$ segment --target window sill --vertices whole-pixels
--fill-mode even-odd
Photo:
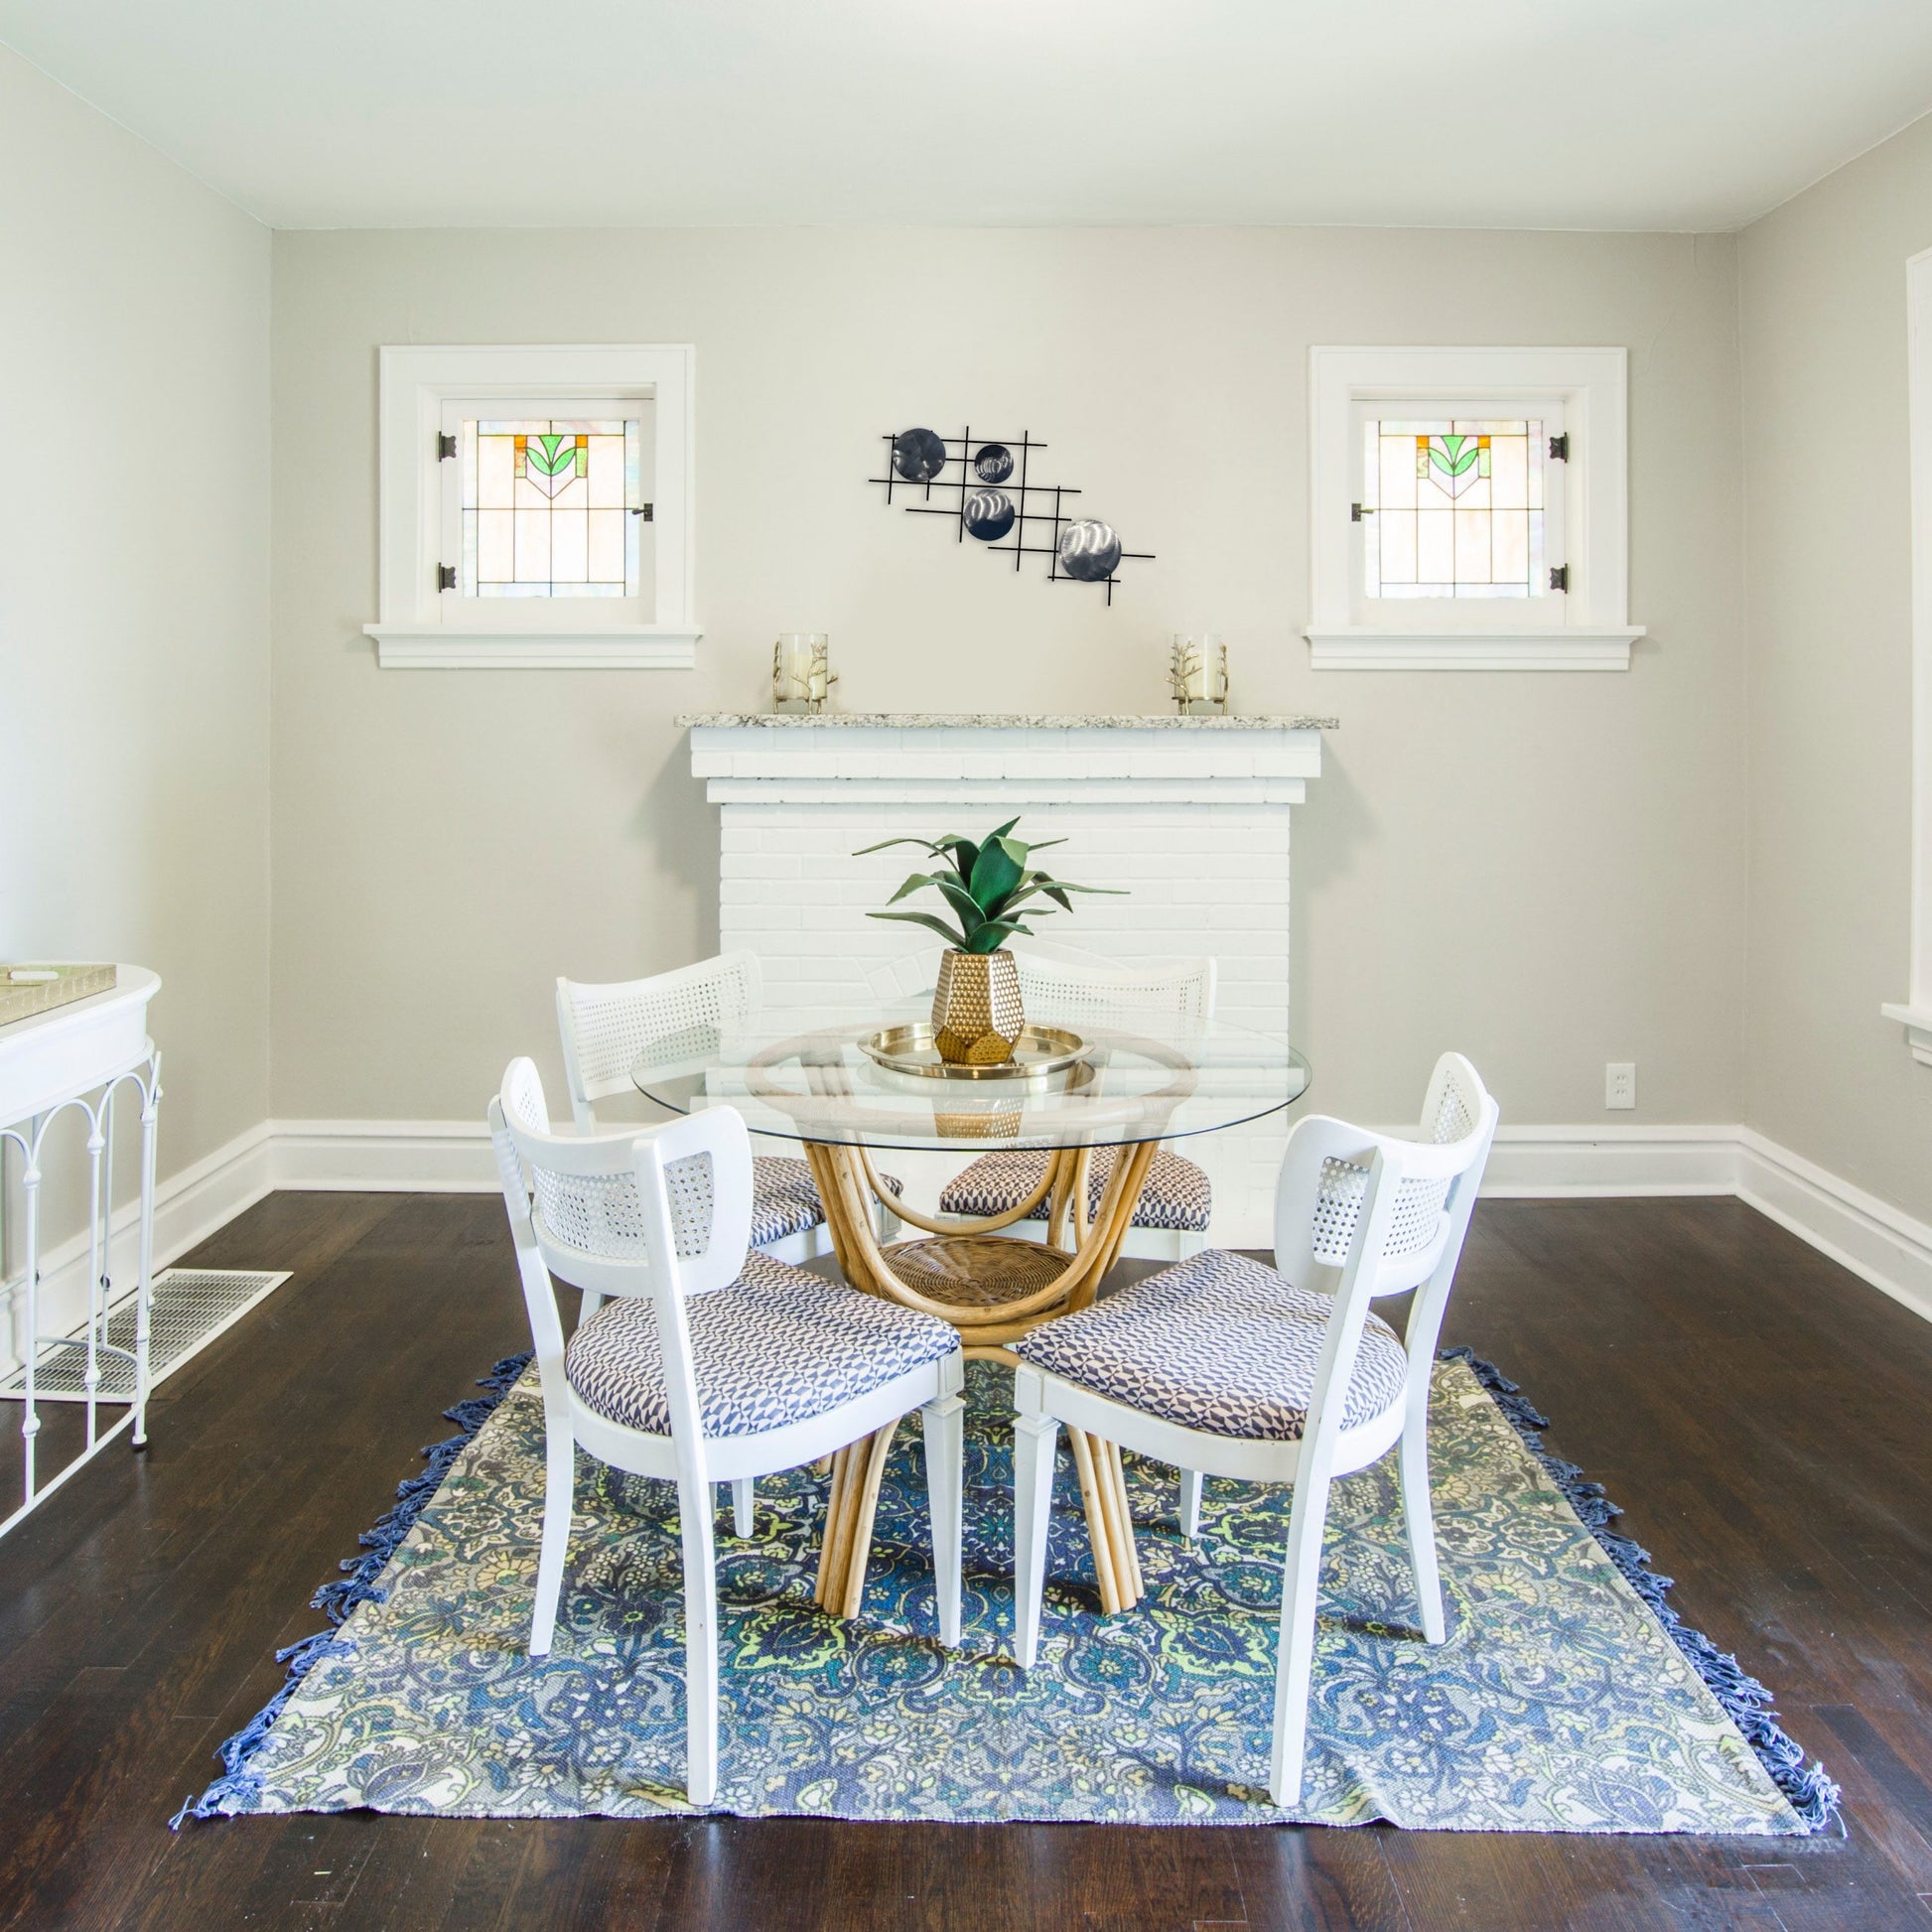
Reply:
[[[695,663],[695,644],[703,633],[698,627],[641,625],[579,631],[547,630],[469,629],[448,625],[400,625],[364,624],[363,633],[375,639],[380,668],[512,669],[690,669]]]
[[[1311,645],[1311,667],[1317,670],[1448,670],[1626,671],[1629,667],[1632,642],[1646,633],[1643,626],[1551,626],[1546,628],[1402,630],[1354,626],[1309,626],[1304,632]]]
[[[1888,1003],[1881,1006],[1880,1013],[1885,1018],[1902,1024],[1906,1030],[1907,1043],[1915,1061],[1932,1066],[1932,1007]]]

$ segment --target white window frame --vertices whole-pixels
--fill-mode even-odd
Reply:
[[[376,640],[378,663],[385,668],[690,668],[702,630],[695,618],[695,442],[693,432],[694,349],[690,345],[384,345],[380,351],[379,446],[379,619],[363,630]],[[648,621],[638,621],[631,599],[472,599],[446,595],[437,588],[437,567],[460,562],[446,551],[445,469],[435,453],[447,401],[540,401],[553,415],[570,416],[574,404],[648,401],[652,404],[654,599]]]
[[[1624,348],[1314,346],[1310,349],[1311,548],[1311,663],[1316,669],[1434,669],[1625,670],[1642,627],[1627,621],[1627,354]],[[1361,405],[1448,408],[1461,416],[1523,415],[1560,402],[1571,458],[1546,470],[1546,497],[1560,482],[1567,591],[1526,599],[1367,599],[1361,591],[1361,545],[1350,507],[1361,499]]]
[[[1908,998],[1881,1006],[1881,1016],[1904,1025],[1907,1044],[1918,1063],[1932,1066],[1932,249],[1908,258],[1906,272],[1912,600],[1912,817]]]

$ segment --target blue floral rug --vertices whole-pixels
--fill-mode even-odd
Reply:
[[[806,1469],[759,1482],[755,1537],[739,1542],[721,1520],[721,1811],[889,1820],[1261,1824],[1297,1821],[1466,1830],[1794,1835],[1824,1824],[1838,1791],[1772,1721],[1765,1692],[1673,1615],[1640,1548],[1611,1534],[1602,1493],[1536,1446],[1540,1419],[1502,1377],[1464,1353],[1437,1367],[1431,1442],[1449,1641],[1421,1642],[1391,1457],[1336,1486],[1328,1524],[1306,1793],[1291,1815],[1265,1795],[1287,1491],[1211,1480],[1197,1545],[1179,1539],[1173,1471],[1126,1458],[1148,1597],[1134,1612],[1102,1619],[1071,1469],[1062,1451],[1040,1663],[1024,1674],[1011,1662],[1010,1378],[981,1364],[969,1372],[966,1632],[957,1653],[937,1645],[917,1428],[902,1431],[887,1473],[863,1617],[844,1624],[812,1607],[825,1484]],[[453,1415],[465,1433],[437,1449],[348,1574],[317,1597],[340,1626],[294,1649],[287,1688],[224,1751],[228,1772],[183,1815],[347,1810],[476,1817],[649,1816],[686,1809],[680,1554],[672,1486],[621,1477],[580,1454],[575,1529],[555,1651],[539,1663],[525,1653],[542,1497],[542,1411],[533,1378],[513,1359]]]

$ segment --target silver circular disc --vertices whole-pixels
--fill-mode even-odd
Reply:
[[[977,492],[967,498],[963,507],[963,518],[967,531],[978,539],[989,542],[996,541],[1010,531],[1015,521],[1015,507],[1010,497],[1001,491],[990,489]]]
[[[1123,555],[1121,539],[1112,526],[1097,519],[1080,519],[1070,523],[1061,534],[1058,548],[1059,566],[1069,576],[1082,582],[1101,582],[1111,578]]]
[[[1004,444],[990,443],[980,447],[973,460],[974,471],[981,482],[990,484],[1002,483],[1013,474],[1015,458]]]
[[[914,428],[898,434],[894,440],[893,467],[898,477],[907,483],[924,483],[936,480],[947,462],[946,444],[936,433],[924,428]]]

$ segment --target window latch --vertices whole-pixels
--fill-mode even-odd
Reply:
[[[1550,437],[1548,443],[1548,456],[1551,461],[1568,462],[1570,453],[1570,441],[1569,434],[1565,432]]]
[[[439,462],[454,459],[457,454],[457,440],[454,434],[438,433],[436,440],[436,454]]]
[[[1549,572],[1549,586],[1552,591],[1567,593],[1569,587],[1568,580],[1568,564],[1550,567]]]
[[[457,587],[457,575],[455,567],[439,564],[436,575],[436,587],[438,591],[454,591]]]
[[[632,508],[631,513],[646,522],[653,522],[653,504],[648,502]]]
[[[1367,517],[1376,513],[1372,507],[1366,507],[1360,502],[1351,503],[1351,522],[1360,523]]]

